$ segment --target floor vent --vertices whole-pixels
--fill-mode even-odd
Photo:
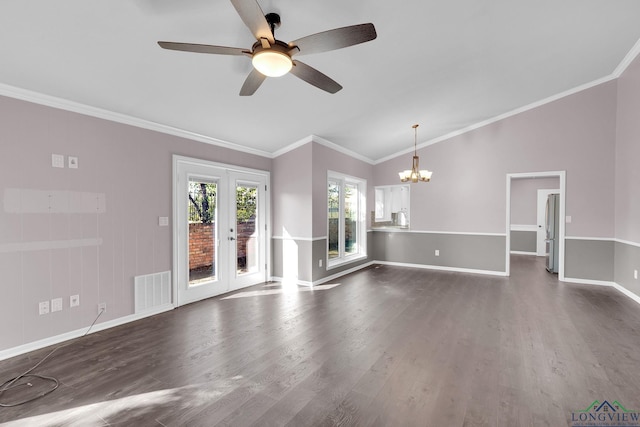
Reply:
[[[166,305],[171,304],[171,271],[167,271],[148,275],[136,276],[134,280],[135,313],[140,313],[158,308]]]

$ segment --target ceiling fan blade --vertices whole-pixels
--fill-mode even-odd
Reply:
[[[292,74],[304,81],[316,87],[332,94],[336,93],[342,89],[342,86],[330,78],[314,68],[307,65],[299,61],[293,61],[293,66],[290,72]]]
[[[227,47],[201,44],[183,43],[162,41],[158,41],[159,46],[165,49],[191,52],[212,54],[231,55],[246,55],[251,56],[250,52],[244,49],[232,47]]]
[[[373,40],[377,37],[377,33],[373,24],[369,23],[338,28],[318,33],[304,37],[289,43],[290,48],[296,46],[300,49],[298,55],[319,53],[343,48]]]
[[[240,91],[240,96],[248,96],[253,95],[263,82],[267,78],[255,69],[253,69],[247,77]]]
[[[265,37],[271,44],[275,44],[274,36],[262,10],[256,0],[230,0],[242,20],[250,30],[257,40],[260,40]]]

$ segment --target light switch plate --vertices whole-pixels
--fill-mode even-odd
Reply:
[[[78,167],[78,157],[73,156],[69,156],[68,159],[68,168],[73,169],[77,169]]]
[[[49,312],[49,301],[39,302],[39,314],[41,315],[48,314]]]
[[[61,311],[63,307],[62,298],[51,299],[51,312],[54,312]]]
[[[169,217],[159,217],[158,224],[160,226],[168,226],[169,223],[168,218]]]
[[[566,216],[566,223],[571,223],[572,221],[572,217],[570,216]]]

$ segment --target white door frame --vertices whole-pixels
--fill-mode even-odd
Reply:
[[[180,186],[184,184],[180,180],[178,169],[178,165],[187,165],[197,167],[208,167],[224,169],[228,172],[248,173],[264,177],[266,183],[267,189],[270,188],[270,172],[262,170],[248,168],[177,155],[173,155],[172,210],[173,208],[172,232],[173,238],[172,261],[173,266],[172,283],[172,300],[175,307],[181,305],[178,298],[179,275],[181,259],[178,249],[180,242],[180,234],[179,219],[181,216],[179,212],[181,204],[178,194]],[[271,222],[270,217],[271,213],[270,198],[270,194],[266,190],[264,199],[265,207],[265,217],[264,221],[266,226],[265,237],[265,281],[271,276],[271,252],[269,243],[271,240]]]
[[[507,173],[506,178],[506,233],[505,272],[506,276],[510,276],[510,251],[511,241],[510,236],[511,214],[511,183],[513,179],[559,177],[560,210],[559,214],[560,222],[559,236],[560,240],[559,245],[559,269],[558,276],[559,280],[564,281],[565,235],[565,230],[566,226],[565,222],[566,186],[566,171],[550,171],[546,172],[518,173]]]

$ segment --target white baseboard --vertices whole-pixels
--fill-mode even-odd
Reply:
[[[463,268],[431,265],[417,264],[403,263],[383,261],[374,261],[373,264],[378,264],[385,265],[406,267],[427,269],[434,270],[467,273],[489,275],[500,276],[505,277],[507,276],[506,272],[501,271],[483,270]]]
[[[601,281],[585,279],[571,278],[565,278],[563,282],[568,282],[572,283],[581,284],[612,287],[626,296],[630,298],[639,304],[640,304],[640,296],[634,293],[622,286],[615,282],[611,281]]]
[[[0,351],[0,361],[43,348],[83,336],[87,332],[88,326],[76,330],[15,347]],[[126,316],[100,323],[95,324],[91,329],[89,333],[91,334],[118,326],[168,311],[176,308],[171,304],[167,304],[155,308],[151,310],[136,314]]]
[[[301,286],[313,287],[336,279],[343,276],[354,272],[368,267],[379,262],[375,261],[373,261],[363,264],[357,266],[326,277],[312,282],[295,279],[289,279],[275,276],[271,277],[271,281],[282,282],[291,282]]]
[[[620,285],[616,283],[613,283],[613,287],[617,290],[633,300],[637,303],[640,304],[640,296],[632,292]]]
[[[340,277],[357,271],[368,267],[379,262],[371,261],[357,266],[326,277],[313,282],[312,285],[313,286],[319,285],[336,279]]]
[[[273,276],[269,279],[274,282],[287,283],[295,284],[297,285],[310,287],[313,285],[312,282],[299,280],[297,279],[289,278],[285,278],[277,276]]]
[[[610,281],[605,281],[595,280],[576,278],[569,278],[565,277],[562,281],[571,283],[582,284],[601,286],[614,286],[614,282]]]

